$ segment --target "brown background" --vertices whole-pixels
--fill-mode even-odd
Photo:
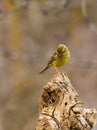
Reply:
[[[86,4],[88,15],[88,20],[84,18],[81,8],[82,9],[80,0],[32,0],[27,1],[25,0],[0,0],[0,130],[34,130],[36,121],[38,119],[39,99],[43,87],[56,72],[53,68],[50,69],[42,75],[38,75],[38,72],[46,65],[49,58],[52,54],[56,48],[59,43],[65,43],[71,51],[71,59],[69,63],[61,69],[67,73],[73,85],[79,94],[79,95],[84,102],[86,108],[97,108],[97,32],[96,28],[97,22],[97,0],[87,0]],[[92,27],[88,24],[91,22],[92,23]],[[96,126],[93,130],[97,130]]]

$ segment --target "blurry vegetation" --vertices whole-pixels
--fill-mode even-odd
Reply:
[[[97,19],[96,13],[97,9],[97,1],[87,0],[82,0],[86,2],[84,7],[80,0],[18,0],[0,0],[0,130],[34,130],[37,117],[38,113],[38,102],[42,87],[56,72],[52,68],[43,75],[39,76],[38,73],[46,64],[49,57],[55,49],[58,44],[62,42],[68,46],[71,51],[72,56],[71,61],[68,65],[65,66],[63,70],[66,71],[73,84],[76,88],[81,96],[85,101],[88,106],[93,107],[97,107],[97,86],[97,43],[97,37],[95,31],[91,30],[91,22],[96,31]],[[88,22],[85,15],[84,8],[87,12]]]

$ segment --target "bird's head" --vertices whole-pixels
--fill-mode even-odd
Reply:
[[[67,51],[68,50],[66,46],[63,44],[59,44],[57,48],[57,52],[59,53],[63,53]]]

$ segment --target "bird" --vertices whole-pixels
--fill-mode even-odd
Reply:
[[[63,44],[59,44],[56,50],[53,54],[48,62],[47,66],[41,71],[40,70],[39,74],[43,74],[48,68],[53,67],[55,68],[58,73],[58,68],[61,67],[69,62],[71,55],[69,50],[67,46]]]

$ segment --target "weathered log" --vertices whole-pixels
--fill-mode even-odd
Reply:
[[[60,73],[57,74],[44,86],[43,91],[40,98],[40,107],[39,118],[37,122],[36,129],[37,130],[91,130],[93,127],[97,119],[97,110],[93,109],[87,109],[83,108],[83,103],[78,94],[71,84],[69,79],[66,74],[60,72]]]

